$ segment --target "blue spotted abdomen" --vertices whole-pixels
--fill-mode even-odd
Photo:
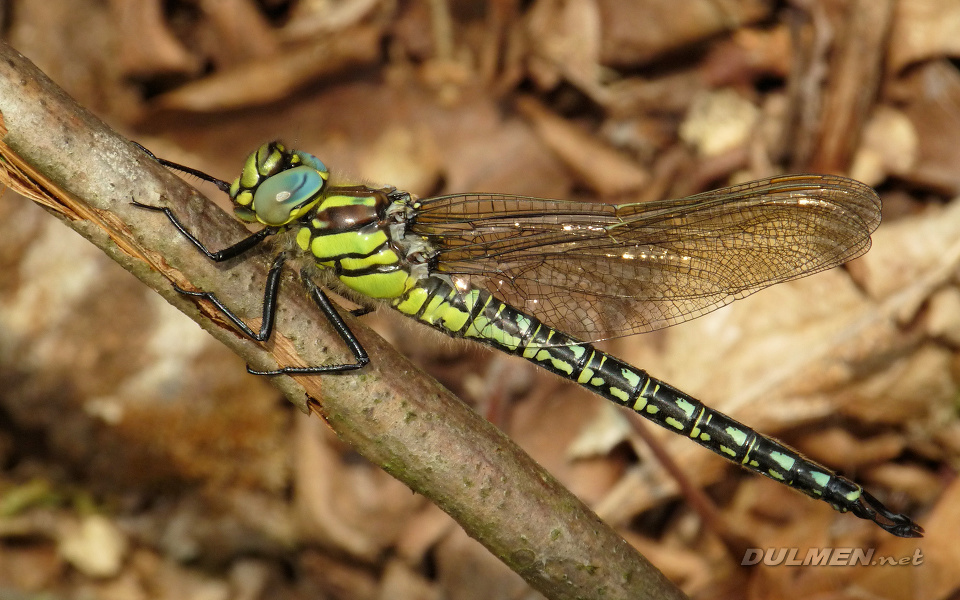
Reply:
[[[751,470],[830,503],[839,510],[863,510],[858,500],[863,493],[861,486],[804,457],[796,451],[771,438],[764,436],[669,385],[651,377],[647,373],[552,328],[496,298],[487,291],[469,287],[460,291],[449,278],[430,276],[391,302],[399,311],[454,337],[474,339],[510,354],[520,356],[597,394],[634,411],[667,429],[687,436],[701,445]]]

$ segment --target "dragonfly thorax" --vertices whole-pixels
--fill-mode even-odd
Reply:
[[[408,231],[409,220],[415,209],[410,195],[391,188],[373,188],[362,186],[329,186],[310,211],[297,219],[296,241],[300,248],[310,253],[319,267],[332,270],[341,283],[355,291],[372,298],[391,299],[401,296],[423,279],[429,276],[431,263],[437,252],[426,239]]]

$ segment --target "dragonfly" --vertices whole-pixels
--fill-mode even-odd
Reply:
[[[453,194],[421,199],[400,189],[338,182],[318,157],[276,141],[264,144],[249,155],[238,178],[229,182],[147,153],[164,166],[208,181],[230,196],[237,219],[262,228],[223,250],[212,251],[193,235],[170,208],[134,202],[138,207],[163,212],[175,228],[207,258],[218,262],[241,256],[272,236],[293,237],[292,249],[278,252],[266,277],[261,326],[256,332],[213,293],[176,288],[178,292],[208,300],[247,337],[263,343],[271,336],[282,269],[291,251],[308,257],[310,265],[300,275],[312,298],[353,354],[354,362],[313,366],[287,366],[267,371],[247,370],[260,375],[345,373],[363,368],[371,360],[322,287],[362,298],[360,314],[380,303],[454,338],[472,340],[528,360],[709,449],[726,459],[875,524],[897,537],[922,537],[923,529],[906,515],[892,512],[863,487],[639,369],[594,347],[594,342],[655,330],[693,319],[768,286],[832,268],[866,252],[880,220],[880,198],[873,189],[855,180],[831,175],[785,175],[671,200],[620,204],[591,203],[491,193]]]

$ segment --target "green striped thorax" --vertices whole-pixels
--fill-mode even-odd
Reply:
[[[391,187],[373,188],[362,185],[331,185],[329,171],[319,159],[305,152],[287,149],[280,142],[271,142],[260,147],[248,157],[241,174],[232,184],[229,191],[236,215],[246,222],[258,222],[269,228],[295,230],[296,245],[311,254],[318,267],[332,269],[343,285],[370,298],[391,299],[401,297],[429,275],[429,260],[435,253],[429,242],[418,235],[410,235],[407,229],[420,205],[411,195]]]
[[[271,227],[282,227],[308,213],[321,201],[329,176],[328,168],[313,155],[296,150],[288,151],[280,142],[273,142],[263,145],[248,156],[240,176],[232,183],[229,193],[235,205],[234,211],[238,218],[248,222],[258,222]]]

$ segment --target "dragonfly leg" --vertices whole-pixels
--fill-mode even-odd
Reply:
[[[229,308],[212,292],[186,290],[176,285],[173,286],[176,291],[184,295],[206,299],[212,303],[220,312],[224,316],[248,337],[259,342],[263,342],[270,338],[276,315],[276,302],[282,270],[286,255],[282,253],[277,255],[268,273],[263,299],[262,310],[262,319],[260,329],[257,333]]]
[[[254,370],[248,366],[247,369],[251,374],[262,375],[339,373],[357,370],[369,364],[369,357],[366,351],[337,311],[333,304],[323,290],[310,278],[308,270],[301,271],[302,281],[317,305],[341,338],[351,350],[356,362],[308,367],[284,367],[279,369],[266,371]]]
[[[153,159],[165,167],[195,176],[202,180],[216,185],[219,189],[225,193],[229,193],[230,183],[226,181],[214,177],[202,171],[160,158],[145,147],[133,140],[133,144]]]
[[[130,200],[135,206],[157,212],[163,212],[180,233],[208,258],[216,262],[221,262],[241,255],[255,247],[266,238],[277,233],[277,229],[267,227],[256,232],[234,244],[219,251],[211,251],[198,239],[192,234],[173,212],[170,208],[145,204],[135,200]]]

